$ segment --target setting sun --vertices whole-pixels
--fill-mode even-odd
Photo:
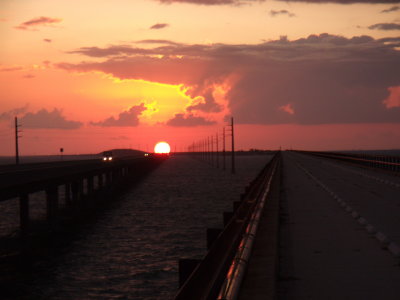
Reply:
[[[155,153],[164,154],[166,154],[170,153],[170,147],[168,143],[164,142],[160,142],[156,144],[154,150]]]

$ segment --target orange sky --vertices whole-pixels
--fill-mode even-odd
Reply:
[[[0,32],[2,39],[0,54],[0,155],[12,155],[14,151],[13,118],[19,116],[22,130],[21,154],[56,154],[61,146],[67,154],[92,153],[115,147],[151,149],[158,140],[168,140],[173,150],[184,151],[192,142],[220,132],[232,114],[237,124],[237,145],[239,149],[259,148],[342,149],[381,149],[400,148],[400,1],[367,0],[352,4],[326,3],[322,0],[315,4],[301,1],[201,0],[160,1],[156,0],[88,0],[72,6],[70,1],[31,0],[21,1],[3,0],[0,5]]]

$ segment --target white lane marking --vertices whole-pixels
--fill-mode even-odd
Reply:
[[[319,180],[309,171],[301,164],[297,160],[292,157],[297,167],[303,171],[307,175],[330,195],[340,203],[340,206],[344,208],[348,213],[350,213],[353,218],[357,220],[359,224],[363,226],[367,232],[374,234],[374,236],[384,247],[386,249],[395,257],[400,257],[400,247],[395,243],[389,240],[386,235],[381,232],[377,232],[377,231],[373,225],[367,222],[365,218],[361,217],[359,213],[353,209],[343,200],[335,193]]]

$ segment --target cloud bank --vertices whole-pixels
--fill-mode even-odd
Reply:
[[[396,108],[389,109],[382,103],[388,96],[388,87],[398,86],[400,75],[400,38],[374,39],[368,36],[360,36],[349,38],[327,34],[319,34],[291,41],[284,37],[280,39],[253,45],[228,45],[224,44],[202,45],[189,45],[168,43],[152,48],[142,48],[125,45],[116,45],[104,48],[94,47],[84,47],[70,52],[92,58],[91,62],[85,61],[78,63],[57,63],[56,67],[72,72],[88,72],[99,71],[121,79],[138,79],[169,84],[182,85],[188,95],[200,101],[195,101],[188,107],[186,116],[195,116],[217,112],[221,109],[214,96],[219,86],[225,85],[223,93],[230,113],[234,115],[238,123],[257,124],[281,124],[285,123],[302,124],[373,123],[400,122],[400,110]],[[178,121],[182,121],[183,116],[177,116]]]
[[[118,116],[119,117],[115,118],[112,116],[102,121],[98,122],[91,122],[90,124],[95,126],[112,127],[134,127],[139,125],[139,117],[143,111],[147,110],[147,109],[144,105],[144,103],[140,103],[142,104],[136,106],[132,106],[129,110],[121,112]]]
[[[400,24],[394,23],[380,23],[369,26],[368,28],[374,30],[400,30]]]
[[[174,118],[171,119],[166,122],[166,125],[170,126],[179,127],[191,127],[208,125],[212,125],[216,123],[217,122],[207,120],[203,117],[198,117],[191,114],[186,115],[182,114],[175,114]]]
[[[81,122],[68,120],[62,115],[62,111],[58,109],[54,108],[53,111],[47,111],[46,109],[42,109],[34,113],[29,112],[25,114],[21,119],[20,117],[20,122],[24,128],[41,129],[75,129],[79,128],[83,125]]]
[[[388,13],[393,12],[399,10],[400,10],[400,6],[394,6],[388,9],[382,10],[381,13]]]
[[[16,116],[20,115],[21,114],[26,112],[28,108],[28,104],[24,105],[26,106],[16,108],[2,113],[0,113],[0,121],[10,120]]]

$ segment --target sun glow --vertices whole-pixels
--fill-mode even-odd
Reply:
[[[170,153],[170,147],[168,143],[164,142],[159,142],[155,145],[154,150],[154,152],[160,154],[166,154]]]

